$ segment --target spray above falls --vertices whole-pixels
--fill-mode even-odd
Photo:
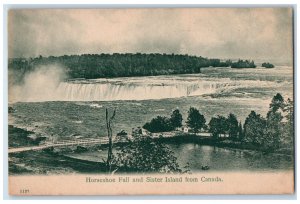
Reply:
[[[48,101],[58,97],[56,94],[59,84],[63,82],[66,78],[66,73],[64,68],[58,65],[47,65],[43,66],[37,67],[32,71],[27,73],[22,79],[17,77],[17,73],[13,73],[13,72],[9,74],[9,81],[15,81],[9,84],[9,102],[17,102],[22,101],[26,102],[39,101]]]

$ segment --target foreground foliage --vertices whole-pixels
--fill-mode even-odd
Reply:
[[[149,137],[138,136],[133,139],[133,141],[129,141],[127,145],[123,146],[119,152],[115,154],[115,167],[116,171],[121,172],[151,173],[183,173],[179,166],[177,162],[177,158],[175,157],[173,152],[164,144],[158,140],[154,140]]]

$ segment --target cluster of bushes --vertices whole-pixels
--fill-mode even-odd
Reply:
[[[184,74],[199,73],[203,67],[237,67],[242,68],[255,67],[254,62],[240,60],[234,63],[230,60],[222,61],[219,59],[210,59],[199,56],[195,56],[174,54],[160,54],[156,53],[146,54],[138,53],[134,54],[130,53],[119,54],[117,53],[112,54],[98,54],[66,55],[57,57],[53,56],[45,57],[41,56],[34,58],[24,59],[26,58],[17,58],[9,59],[8,66],[9,70],[13,70],[19,81],[27,73],[40,66],[52,64],[58,64],[66,68],[69,78],[83,78],[90,79],[108,77],[148,76],[175,74]]]
[[[206,126],[206,120],[203,114],[200,113],[198,109],[191,107],[189,108],[186,124],[193,132],[197,133],[203,131],[211,133],[212,137],[216,140],[223,136],[227,137],[235,141],[239,141],[243,143],[255,145],[270,150],[278,148],[281,146],[290,146],[293,141],[293,137],[294,125],[293,121],[294,117],[293,106],[293,101],[289,99],[286,102],[279,92],[273,98],[269,108],[266,118],[265,118],[253,111],[248,115],[243,126],[238,120],[236,116],[231,113],[226,117],[219,115],[211,118],[210,122]],[[182,116],[177,108],[173,112],[170,118],[159,116],[151,120],[152,121],[146,124],[142,127],[151,132],[161,132],[172,131],[179,127],[182,127]]]

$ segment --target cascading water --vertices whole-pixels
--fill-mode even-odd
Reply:
[[[247,73],[248,79],[239,79],[240,75],[236,74],[236,78],[221,77],[214,73],[210,74],[161,76],[135,77],[129,77],[109,79],[97,79],[85,80],[75,79],[67,81],[59,80],[52,80],[60,78],[54,74],[49,80],[48,74],[35,74],[31,77],[27,77],[26,83],[22,85],[9,87],[9,102],[31,102],[54,101],[104,101],[127,100],[143,100],[156,99],[175,98],[193,96],[212,95],[217,98],[219,93],[223,94],[233,93],[239,89],[239,93],[244,94],[243,97],[247,95],[246,89],[260,89],[264,87],[274,88],[281,84],[273,80],[262,80],[259,74],[252,73]],[[265,72],[265,70],[258,70],[261,72]],[[261,74],[264,76],[267,74]],[[224,71],[220,69],[219,71]]]
[[[142,100],[153,99],[174,98],[192,96],[215,93],[218,90],[227,87],[228,83],[224,82],[202,81],[197,81],[189,82],[187,81],[174,83],[167,80],[161,83],[133,83],[129,82],[121,83],[108,82],[104,83],[91,83],[69,82],[63,82],[57,87],[55,95],[62,96],[57,100],[72,101],[103,101],[126,100]]]

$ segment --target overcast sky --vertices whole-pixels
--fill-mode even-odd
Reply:
[[[292,10],[285,8],[270,9],[266,8],[252,9],[211,9],[204,8],[200,9],[125,9],[116,10],[114,9],[72,10],[10,10],[9,15],[9,57],[32,57],[40,55],[46,56],[53,55],[53,56],[88,53],[112,53],[117,52],[121,53],[128,52],[134,53],[138,52],[145,53],[169,53],[188,54],[207,57],[230,58],[262,59],[282,61],[289,61],[292,56]]]

